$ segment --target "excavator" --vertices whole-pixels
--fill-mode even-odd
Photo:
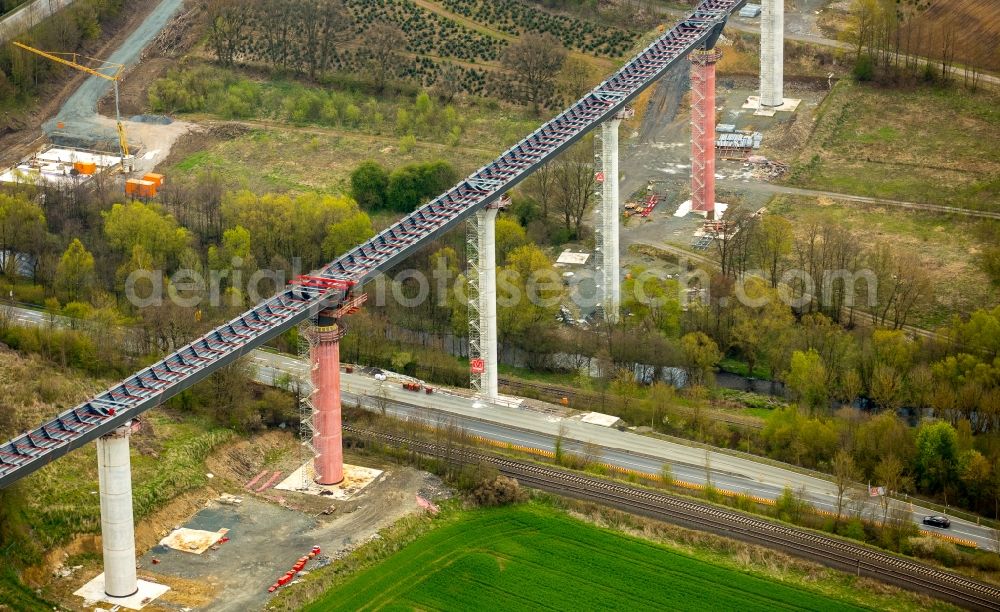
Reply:
[[[15,46],[58,63],[106,80],[112,81],[114,85],[116,121],[119,143],[122,170],[126,175],[133,170],[134,162],[134,156],[130,154],[125,127],[121,120],[119,105],[119,82],[124,71],[125,65],[121,64],[106,62],[74,53],[46,52],[19,42],[12,42]],[[80,59],[88,60],[99,64],[95,69],[80,63]]]

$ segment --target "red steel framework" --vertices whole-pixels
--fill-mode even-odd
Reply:
[[[715,94],[716,64],[721,57],[721,53],[715,49],[692,51],[689,58],[692,63],[691,81],[692,101],[691,125],[692,129],[691,142],[691,195],[692,211],[704,212],[708,219],[715,219]]]

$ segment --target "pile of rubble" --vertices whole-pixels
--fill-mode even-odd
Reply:
[[[790,168],[789,164],[767,159],[766,157],[760,156],[749,156],[744,167],[750,169],[754,179],[764,181],[779,179],[787,173]]]

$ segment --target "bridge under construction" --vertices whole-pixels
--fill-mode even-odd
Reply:
[[[554,118],[446,192],[319,270],[298,278],[274,296],[92,398],[0,446],[0,489],[9,485],[72,451],[96,440],[98,446],[106,594],[112,597],[127,597],[137,592],[128,442],[138,417],[274,338],[303,323],[311,323],[313,439],[317,483],[334,484],[343,477],[341,434],[338,344],[345,330],[342,320],[361,306],[363,285],[464,221],[470,221],[470,270],[476,269],[476,281],[470,303],[470,344],[473,350],[473,387],[489,401],[497,397],[494,221],[503,197],[528,176],[596,128],[602,127],[601,158],[604,180],[599,188],[598,236],[602,305],[609,320],[618,317],[618,124],[629,115],[629,104],[673,66],[690,57],[694,84],[692,122],[692,210],[713,219],[714,211],[715,47],[729,16],[747,0],[703,0],[689,16],[665,31],[615,73]],[[780,61],[768,54],[781,50],[780,30],[768,33],[769,53],[761,53],[772,68],[767,74],[768,101],[781,100]],[[769,11],[781,11],[781,0],[768,0]],[[776,17],[764,24],[782,23]]]

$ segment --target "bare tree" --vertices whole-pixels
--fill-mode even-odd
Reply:
[[[555,208],[561,213],[567,230],[579,236],[583,217],[595,191],[595,179],[592,158],[592,139],[587,139],[568,150],[555,163]]]
[[[366,68],[372,77],[373,83],[378,90],[383,90],[388,82],[394,75],[393,69],[399,54],[399,50],[405,46],[405,35],[401,29],[394,25],[387,23],[381,22],[373,25],[366,30],[363,50]]]
[[[883,486],[886,491],[885,495],[880,496],[879,500],[882,511],[882,526],[886,524],[892,500],[891,495],[901,493],[909,488],[910,480],[905,474],[902,462],[893,455],[889,455],[879,464],[875,468],[874,474],[877,486]]]
[[[511,72],[514,78],[516,89],[515,96],[520,102],[531,105],[536,113],[555,90],[555,81],[561,70],[568,54],[559,39],[550,34],[528,33],[524,34],[517,42],[507,47],[503,55],[503,63]]]
[[[441,64],[441,75],[434,84],[433,89],[436,95],[445,103],[451,103],[462,91],[463,71],[459,66],[451,62],[443,61]]]
[[[343,0],[307,0],[300,11],[302,17],[301,28],[306,61],[310,77],[315,77],[317,73],[326,70],[330,65],[336,46],[352,38],[353,34],[354,20],[344,4]]]
[[[538,201],[542,208],[542,218],[547,219],[549,212],[549,208],[550,202],[553,198],[555,187],[555,172],[553,163],[546,163],[537,169],[525,182],[525,189]]]
[[[294,37],[291,7],[282,0],[257,0],[260,21],[264,24],[262,35],[264,42],[265,57],[272,67],[287,68],[292,54],[291,44]]]
[[[720,221],[714,226],[712,233],[719,257],[720,265],[723,275],[732,278],[738,278],[746,270],[751,251],[750,246],[755,242],[756,228],[758,217],[737,202],[727,209],[724,220]]]
[[[209,0],[206,4],[207,17],[209,25],[209,40],[219,62],[225,66],[232,65],[238,50],[245,39],[246,30],[251,17],[252,7],[246,7],[248,3],[237,0]]]
[[[837,490],[837,515],[836,520],[839,522],[841,518],[845,499],[845,495],[857,476],[857,470],[852,457],[845,449],[840,449],[835,455],[833,459],[833,473]]]
[[[576,100],[588,90],[590,81],[590,71],[589,66],[584,60],[573,58],[568,58],[564,63],[558,78],[558,85],[559,89],[567,103]]]

